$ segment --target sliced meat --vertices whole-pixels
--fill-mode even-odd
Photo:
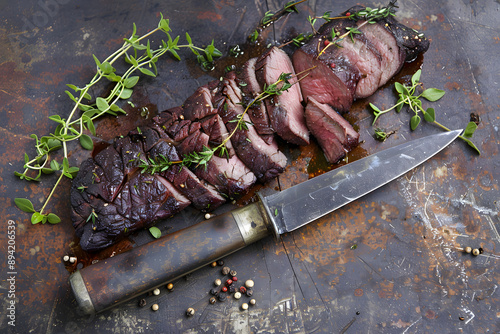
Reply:
[[[199,121],[202,127],[204,132],[209,135],[209,143],[212,147],[220,145],[229,135],[228,131],[223,121],[219,115],[215,114],[207,117]],[[230,140],[228,140],[225,144],[227,151],[229,157],[232,157],[235,153],[234,149]]]
[[[246,106],[250,104],[258,95],[262,93],[262,90],[256,76],[255,69],[257,58],[250,58],[243,66],[237,77],[237,81],[240,88],[243,93],[243,105]],[[268,135],[275,134],[270,122],[264,102],[256,102],[249,108],[248,113],[251,121],[255,127],[256,131],[261,135]]]
[[[305,113],[307,125],[312,134],[317,140],[321,147],[327,159],[330,163],[334,163],[344,157],[346,152],[351,150],[358,145],[359,135],[346,120],[328,105],[319,103],[313,98],[309,98]]]
[[[107,203],[103,202],[98,205],[94,204],[95,218],[88,220],[84,226],[80,226],[76,233],[81,236],[80,244],[83,250],[92,252],[109,246],[130,233],[150,225],[154,221],[167,218],[182,210],[190,204],[189,200],[181,194],[166,180],[159,176],[136,173],[123,187],[113,203]]]
[[[305,123],[303,106],[301,105],[302,95],[298,84],[293,84],[298,81],[295,78],[289,81],[294,85],[280,95],[272,96],[265,100],[267,112],[273,128],[279,136],[288,142],[299,145],[305,145],[309,143],[309,133]],[[289,57],[285,52],[274,46],[258,59],[256,66],[256,74],[261,86],[274,84],[279,78],[282,73],[289,73],[294,76],[295,72]]]
[[[209,115],[217,113],[216,112],[213,107],[211,102],[212,98],[211,93],[209,87],[207,85],[199,87],[184,103],[183,108],[183,114],[185,119],[193,121],[199,119],[201,119]]]
[[[137,167],[141,160],[146,159],[145,152],[144,154],[142,141],[139,141],[140,135],[136,134],[123,137],[116,138],[114,144],[115,149],[120,155],[122,159],[125,174],[131,174]]]
[[[218,192],[231,199],[238,198],[247,192],[252,185],[256,182],[256,178],[249,168],[245,166],[241,160],[235,155],[229,158],[225,157],[222,158],[214,154],[209,161],[204,165],[200,165],[192,164],[189,166],[199,178],[206,181],[216,188]],[[199,131],[191,135],[177,147],[178,151],[181,155],[189,155],[195,152],[202,152],[204,147],[208,147],[209,136]],[[184,143],[189,140],[191,141],[187,144]]]
[[[361,26],[359,29],[374,46],[379,52],[382,57],[381,64],[381,76],[379,86],[386,84],[394,75],[400,71],[405,61],[405,53],[402,49],[398,47],[397,42],[393,34],[390,32],[380,24],[362,24],[366,21],[358,21],[357,23],[358,27]]]
[[[253,172],[260,182],[264,183],[272,179],[283,172],[286,166],[287,159],[283,153],[279,151],[276,141],[268,145],[257,132],[251,122],[247,114],[244,114],[244,109],[241,105],[239,99],[240,94],[235,93],[235,85],[232,85],[233,79],[225,79],[226,87],[224,91],[227,97],[224,107],[219,109],[219,113],[231,133],[234,131],[231,141],[238,156],[249,169]],[[237,128],[239,124],[235,121],[242,116],[245,123],[244,128]]]
[[[205,180],[211,184],[223,195],[231,199],[239,198],[248,192],[249,188],[256,182],[256,177],[243,163],[236,155],[228,159],[219,157],[214,155],[204,168],[204,166],[198,166],[195,170],[195,174],[200,178]]]
[[[203,182],[189,169],[179,165],[173,164],[166,170],[159,172],[159,175],[163,177],[173,184],[179,192],[180,192],[190,200],[195,208],[204,211],[210,211],[214,210],[226,201],[221,195],[217,193],[216,189],[212,186]],[[180,161],[181,159],[173,145],[169,142],[165,140],[161,140],[151,149],[150,158],[154,160],[160,160],[164,157],[171,161]]]

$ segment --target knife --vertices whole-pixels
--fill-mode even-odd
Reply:
[[[113,257],[107,259],[72,273],[69,280],[79,306],[84,313],[89,314],[103,311],[181,277],[242,248],[272,233],[276,236],[295,230],[373,191],[406,173],[435,155],[456,139],[463,130],[455,130],[425,137],[387,149],[328,172],[285,190],[265,197],[259,194],[259,201],[204,221]]]

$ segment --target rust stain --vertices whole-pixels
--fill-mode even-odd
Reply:
[[[202,20],[209,20],[212,22],[214,22],[222,20],[222,16],[219,14],[212,11],[205,11],[207,12],[203,12],[197,15],[197,19]]]
[[[358,288],[354,290],[354,296],[359,297],[363,296],[364,292],[363,289],[359,288]]]

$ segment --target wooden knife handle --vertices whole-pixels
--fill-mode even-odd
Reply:
[[[87,314],[99,312],[136,297],[144,293],[196,270],[210,263],[242,248],[268,235],[268,221],[260,202],[257,202],[199,223],[118,255],[99,262],[77,271],[70,276],[70,283],[80,308]]]

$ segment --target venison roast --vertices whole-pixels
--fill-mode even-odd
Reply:
[[[265,183],[281,174],[286,169],[287,159],[279,149],[277,138],[292,145],[308,145],[312,134],[330,163],[335,163],[358,144],[359,135],[341,115],[349,110],[354,100],[369,96],[399,72],[403,65],[428,49],[429,43],[422,34],[402,25],[390,16],[373,24],[367,24],[347,18],[333,20],[323,25],[308,43],[296,50],[291,58],[279,48],[272,47],[259,57],[250,59],[239,69],[200,87],[186,99],[183,105],[160,112],[148,126],[117,138],[110,145],[82,163],[71,187],[72,220],[83,251],[99,251],[138,229],[150,226],[156,221],[170,217],[190,205],[202,211],[213,211],[227,200],[242,196],[257,182]],[[268,86],[276,82],[282,73],[289,73],[291,86],[288,90],[257,103],[252,103]],[[217,150],[209,160],[199,164],[181,165],[184,158],[211,150],[222,144],[225,150]],[[341,45],[325,48],[333,34],[343,34],[350,28],[356,27],[362,32],[340,41]],[[356,6],[343,13],[356,11],[365,7]],[[236,122],[241,117],[244,123]]]

